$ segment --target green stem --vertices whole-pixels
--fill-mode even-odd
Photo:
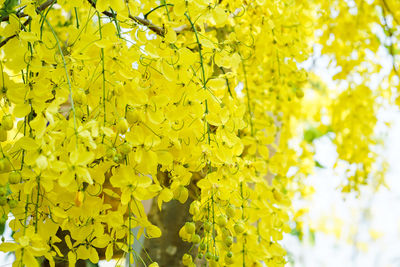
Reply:
[[[38,185],[37,192],[37,197],[35,205],[35,233],[37,233],[38,229],[38,216],[39,202],[40,186],[40,176],[38,176],[37,179],[37,187]]]
[[[194,24],[191,20],[190,17],[187,12],[185,12],[185,16],[186,16],[195,34],[196,40],[198,46],[200,62],[201,67],[202,71],[202,85],[204,90],[207,90],[206,85],[206,79],[203,59],[202,52],[202,48],[199,39],[198,35],[197,30]],[[213,187],[212,189],[211,195],[212,213],[212,234],[213,244],[214,254],[216,254],[216,250],[215,229],[215,208]],[[205,122],[207,130],[207,140],[209,146],[211,142],[210,126],[208,122],[207,123],[207,118],[205,115]],[[205,99],[205,114],[206,116],[209,112],[207,99]],[[208,160],[208,169],[207,174],[211,172],[211,163],[209,159]],[[207,245],[207,252],[208,250],[208,243]]]
[[[44,22],[48,14],[52,7],[55,3],[57,1],[53,1],[50,6],[47,10],[44,16],[44,18],[42,15],[42,19],[40,27],[40,40],[42,40],[42,35]],[[41,12],[40,13],[41,15]]]
[[[119,38],[123,38],[121,36],[121,30],[120,26],[116,17],[117,14],[115,13],[113,9],[111,9],[111,12],[113,16],[112,15],[112,19],[114,22],[117,30],[117,34]]]
[[[230,87],[228,78],[225,77],[226,83],[228,88],[228,92],[231,97],[233,97]],[[220,67],[221,70],[223,74],[227,74],[226,73],[223,67]]]
[[[185,12],[185,16],[186,16],[195,34],[196,39],[198,46],[199,51],[200,63],[202,71],[203,89],[206,89],[205,70],[204,68],[203,61],[202,50],[198,35],[197,30],[195,26],[191,20],[187,12]]]
[[[128,262],[129,262],[128,266],[130,267],[131,265],[131,264],[130,260],[132,251],[131,244],[131,233],[132,235],[131,230],[132,232],[131,225],[131,211],[130,202],[132,201],[129,201],[128,204],[129,217],[128,218],[129,223],[129,227],[128,231],[129,229],[128,240]]]
[[[102,86],[103,92],[102,100],[104,116],[103,123],[105,127],[106,124],[106,99],[105,84],[106,80],[105,76],[105,72],[104,53],[104,48],[101,48],[101,52],[102,68],[102,72],[103,82]],[[99,12],[97,12],[98,17],[99,29],[100,39],[102,39],[101,20]]]
[[[245,207],[244,206],[243,187],[243,182],[240,182],[240,192],[242,200],[241,209],[242,207],[242,220],[244,220],[245,219],[244,210]],[[245,267],[245,247],[246,239],[244,235],[243,237],[244,241],[243,239],[242,252],[243,257],[242,259],[243,267]]]
[[[2,76],[1,74],[2,78],[2,82],[3,88],[0,88],[2,91],[4,87],[5,89],[5,84],[4,73],[2,61],[0,61],[1,72]]]
[[[74,7],[76,21],[77,27],[78,30],[80,25],[79,24],[78,14],[77,9],[78,8]]]
[[[77,129],[76,114],[74,102],[73,97],[72,86],[71,84],[65,59],[58,37],[53,28],[47,19],[42,15],[42,17],[46,22],[46,23],[50,29],[56,41],[58,48],[59,51],[62,58],[64,68],[67,81],[68,85],[71,103],[71,107],[73,114],[73,122],[77,145],[78,145],[78,134]]]
[[[254,128],[252,118],[252,114],[250,100],[250,96],[248,84],[246,68],[245,67],[244,61],[240,52],[239,51],[239,56],[241,57],[243,73],[244,73],[245,87],[247,99],[248,110],[249,116],[249,121],[251,129],[251,136],[254,136]]]
[[[29,202],[29,194],[26,195],[26,200],[24,216],[24,223],[23,221],[24,225],[23,233],[25,236],[27,226],[26,226],[28,210]],[[21,263],[20,261],[21,266],[24,266],[22,260],[24,256],[24,249],[22,249],[21,254]]]
[[[24,165],[25,151],[26,150],[22,150],[22,156],[20,170],[22,170]],[[25,116],[24,119],[24,137],[26,134],[26,128],[27,120],[27,116]]]
[[[27,194],[26,197],[26,201],[24,215],[24,227],[23,232],[25,236],[26,230],[26,224],[28,211],[29,201],[29,194]]]
[[[212,202],[212,219],[213,223],[212,226],[213,230],[212,228],[213,233],[212,234],[214,246],[214,253],[216,253],[215,248],[216,250],[215,237],[215,218],[214,201],[214,197],[213,186],[212,188],[212,192],[211,196]]]
[[[146,20],[148,16],[153,12],[160,8],[165,6],[167,10],[167,12],[169,12],[167,8],[167,6],[175,6],[172,4],[164,4],[160,5],[154,8],[145,14],[144,13],[144,17]],[[168,15],[170,14],[168,13],[167,13]],[[163,2],[165,2],[164,0]]]
[[[167,0],[162,0],[161,2],[165,7],[167,15],[169,21],[171,21],[171,20],[168,8],[166,1]]]
[[[198,47],[199,53],[200,63],[202,71],[202,85],[204,90],[206,90],[206,81],[204,65],[203,61],[202,50],[198,35],[197,30],[195,26],[191,20],[190,17],[186,11],[185,14],[185,15],[190,23],[193,30],[194,31]],[[206,125],[207,129],[208,139],[208,143],[209,145],[211,140],[210,137],[210,129],[207,120],[205,120]],[[208,103],[206,98],[205,103],[205,114],[208,114],[209,110],[208,109]]]

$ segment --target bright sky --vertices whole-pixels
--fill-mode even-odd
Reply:
[[[309,179],[309,183],[314,185],[316,192],[312,200],[308,202],[310,209],[310,224],[313,225],[325,218],[325,225],[332,230],[337,227],[339,235],[337,239],[333,234],[316,233],[314,245],[309,241],[309,237],[305,236],[303,244],[299,242],[295,236],[286,235],[283,244],[290,251],[295,263],[291,266],[300,267],[359,267],[389,267],[400,266],[400,256],[399,252],[400,244],[400,166],[399,162],[400,156],[400,111],[392,110],[382,114],[385,119],[393,120],[393,124],[386,141],[386,147],[384,152],[390,165],[387,175],[387,183],[390,189],[382,188],[375,194],[368,188],[362,191],[361,197],[355,198],[353,194],[344,199],[342,194],[336,189],[341,179],[339,174],[331,169],[335,162],[336,152],[334,147],[326,137],[317,141],[317,154],[316,159],[327,169],[319,169]],[[294,203],[300,205],[305,203]]]

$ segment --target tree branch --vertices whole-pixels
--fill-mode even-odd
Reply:
[[[392,15],[394,21],[399,25],[400,25],[399,21],[397,19],[394,14],[391,10],[389,6],[386,1],[387,0],[382,0],[382,1],[384,5],[384,9],[386,8],[388,12]]]
[[[0,43],[0,48],[4,46],[8,41],[17,36],[15,33],[14,35],[12,35],[6,38],[2,41]],[[31,18],[30,16],[24,23],[23,25],[24,27],[28,25],[32,19]]]
[[[15,37],[16,37],[15,33],[14,35],[12,35],[4,39],[4,40],[0,42],[0,47],[4,46],[8,41]]]
[[[44,10],[55,2],[57,0],[47,0],[46,2],[41,5],[37,8],[36,7],[36,12],[39,13]],[[19,18],[26,17],[29,15],[24,13],[20,13],[16,15]],[[1,18],[1,22],[5,21],[9,21],[9,15],[8,15]]]
[[[47,8],[53,4],[56,0],[47,0],[46,2],[41,5],[37,8],[36,7],[36,12],[39,13]],[[16,34],[13,35],[6,38],[2,41],[0,43],[0,48],[4,46],[8,41],[17,36]],[[30,17],[24,22],[23,26],[27,26],[30,22],[33,19]],[[18,16],[16,17],[20,18],[28,16],[27,14],[21,13],[16,15]],[[9,21],[9,15],[6,16],[2,18],[1,19],[2,23],[4,21]]]
[[[137,24],[142,25],[147,27],[152,31],[158,35],[162,37],[166,36],[165,35],[165,29],[162,27],[155,25],[150,21],[147,19],[141,18],[137,16],[128,15],[130,16],[128,17],[137,23]],[[104,11],[101,13],[111,18],[115,18],[116,15],[112,13],[107,11]],[[92,7],[96,8],[96,5],[93,0],[88,0]]]
[[[166,36],[165,35],[165,29],[162,27],[155,25],[150,21],[147,19],[141,18],[137,16],[128,15],[130,16],[128,17],[138,24],[141,25],[148,27],[149,29],[158,35],[162,37]],[[39,13],[47,8],[53,4],[56,0],[47,0],[46,2],[41,5],[36,9],[37,13]],[[8,41],[17,36],[13,35],[6,38],[2,41],[0,43],[0,48],[4,46]],[[115,18],[116,15],[108,11],[103,11],[102,13],[107,16],[111,18]],[[20,18],[26,17],[29,15],[22,12],[22,13],[17,14],[17,17]],[[9,15],[6,16],[1,18],[1,22],[5,21],[9,21]],[[88,0],[92,7],[96,8],[96,3],[92,0]],[[24,24],[25,27],[31,21],[30,17]]]
[[[151,23],[149,20],[145,19],[135,16],[129,15],[129,17],[137,23],[141,25],[146,26],[152,31],[158,35],[164,37],[165,33],[165,29],[162,27],[157,26]]]

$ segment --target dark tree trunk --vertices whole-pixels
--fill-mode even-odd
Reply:
[[[162,236],[159,238],[149,239],[145,239],[143,246],[146,252],[142,250],[141,255],[142,259],[148,264],[151,263],[146,253],[147,252],[153,261],[157,261],[160,267],[165,267],[169,266],[174,267],[183,266],[182,259],[183,254],[188,253],[192,244],[182,241],[179,235],[179,231],[186,221],[190,220],[189,208],[192,201],[189,197],[186,203],[182,204],[175,200],[163,204],[161,212],[159,210],[156,201],[153,201],[151,209],[148,215],[149,220],[160,228],[162,232]],[[144,267],[143,263],[141,263],[137,266]],[[194,253],[196,250],[192,250]]]

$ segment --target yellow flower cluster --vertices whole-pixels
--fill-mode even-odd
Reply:
[[[261,261],[270,266],[284,266],[285,251],[278,242],[289,230],[290,199],[302,184],[296,178],[307,176],[314,168],[313,153],[303,140],[300,151],[289,142],[304,139],[297,130],[316,118],[320,111],[316,109],[309,113],[304,103],[304,85],[309,81],[307,72],[299,66],[311,54],[310,43],[314,38],[310,28],[316,20],[312,1],[235,0],[231,1],[187,0],[142,1],[106,0],[50,0],[44,1],[22,0],[13,7],[14,12],[2,17],[0,52],[1,119],[0,202],[4,216],[13,215],[10,225],[15,242],[2,242],[0,250],[16,252],[15,266],[39,266],[36,259],[45,257],[53,267],[57,260],[68,260],[71,267],[80,259],[88,259],[95,264],[100,258],[111,259],[119,252],[127,253],[132,264],[136,252],[132,248],[135,238],[130,230],[135,227],[148,238],[157,238],[163,233],[148,220],[142,201],[153,199],[161,210],[163,203],[175,199],[182,203],[191,199],[190,211],[193,220],[183,225],[179,235],[185,241],[194,243],[198,251],[197,257],[206,261],[212,266],[261,266]],[[334,110],[332,125],[342,159],[352,161],[367,158],[375,116],[373,112],[374,98],[366,87],[361,86],[348,95],[344,92]],[[359,108],[369,114],[367,126],[346,120],[345,111]],[[196,260],[186,253],[182,260],[185,266],[194,266]],[[361,135],[366,137],[362,147],[351,143]],[[67,254],[59,250],[61,237],[68,248]],[[288,177],[290,168],[297,168],[296,174]]]

